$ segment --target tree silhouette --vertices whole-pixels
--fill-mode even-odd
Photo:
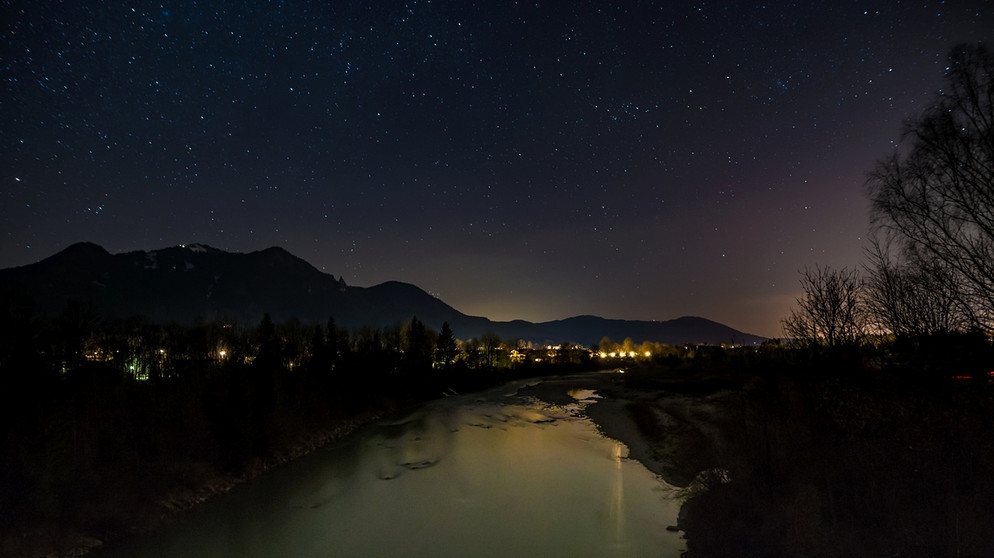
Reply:
[[[282,357],[282,350],[280,345],[280,341],[276,334],[275,326],[269,314],[265,313],[257,329],[257,341],[258,351],[254,363],[260,367],[275,368],[281,363]]]
[[[959,45],[950,53],[945,86],[935,102],[907,126],[905,135],[908,147],[880,161],[868,179],[875,227],[900,247],[904,259],[913,266],[928,267],[935,261],[949,272],[949,284],[954,287],[957,303],[975,326],[990,330],[994,321],[994,155],[994,57],[984,45]]]
[[[421,321],[415,316],[407,326],[404,331],[403,336],[403,345],[404,363],[410,371],[421,371],[430,368],[432,360],[433,348],[427,329]]]
[[[435,361],[441,363],[444,367],[454,362],[456,353],[456,341],[449,324],[446,320],[442,325],[436,345],[435,356]]]
[[[244,387],[246,390],[245,399],[240,403],[247,406],[240,411],[246,413],[248,431],[243,433],[250,443],[250,449],[257,455],[263,454],[268,448],[271,441],[269,435],[269,425],[275,411],[277,402],[276,383],[276,376],[281,371],[283,358],[280,340],[277,335],[275,326],[269,314],[265,313],[257,331],[258,353],[248,373]]]
[[[313,326],[310,351],[310,362],[315,370],[324,371],[330,367],[330,361],[328,343],[324,332],[321,326],[318,324]]]
[[[494,368],[498,361],[501,344],[501,339],[499,335],[493,332],[485,332],[479,339],[483,367]]]
[[[75,300],[68,300],[56,323],[54,344],[56,353],[61,359],[60,365],[63,371],[77,369],[84,361],[84,343],[92,334],[97,324],[97,317],[92,303]]]
[[[934,258],[929,261],[920,261],[914,264],[891,257],[888,248],[875,241],[868,253],[869,261],[867,265],[866,298],[867,308],[874,326],[879,330],[906,337],[920,337],[968,329],[968,320],[960,310],[952,274],[947,266]]]
[[[817,267],[813,269],[805,268],[801,280],[804,296],[796,301],[797,306],[783,322],[785,333],[797,343],[810,346],[823,346],[834,347],[859,344],[865,335],[865,315],[861,298],[862,281],[857,270],[834,270],[829,267]]]
[[[326,351],[329,365],[333,368],[337,362],[340,352],[340,338],[337,329],[336,323],[333,317],[330,317],[327,324],[327,330]]]

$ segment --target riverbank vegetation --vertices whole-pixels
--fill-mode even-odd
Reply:
[[[897,342],[859,348],[810,350],[769,344],[758,350],[707,350],[688,358],[628,369],[623,384],[641,395],[627,407],[643,435],[668,465],[663,478],[686,487],[679,526],[688,542],[687,558],[726,556],[984,556],[994,555],[994,540],[988,526],[994,523],[994,502],[984,496],[994,492],[994,445],[990,440],[990,425],[994,423],[994,390],[985,373],[994,367],[991,345],[985,338],[968,335],[931,339],[913,347]]]

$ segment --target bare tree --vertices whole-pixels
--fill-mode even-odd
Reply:
[[[480,338],[480,347],[482,351],[483,363],[486,367],[491,368],[495,367],[498,363],[501,350],[501,339],[498,334],[488,331],[483,334]]]
[[[970,322],[964,312],[956,290],[952,272],[941,262],[923,255],[917,258],[915,265],[894,258],[886,245],[875,238],[867,252],[868,261],[866,265],[865,298],[869,320],[875,330],[892,333],[896,335],[916,337],[966,330]]]
[[[834,270],[829,267],[816,267],[812,269],[806,267],[801,273],[801,284],[805,296],[796,300],[796,306],[782,324],[786,335],[795,343],[812,346],[825,346],[834,347],[861,343],[865,336],[865,314],[861,297],[863,282],[857,269]]]
[[[935,263],[955,290],[957,302],[975,326],[990,330],[994,324],[994,57],[984,45],[963,45],[952,50],[946,76],[946,87],[931,106],[917,119],[906,124],[904,153],[898,152],[878,163],[868,179],[875,227],[897,242],[908,265],[926,268]]]

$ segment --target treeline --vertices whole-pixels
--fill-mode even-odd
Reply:
[[[86,533],[104,540],[152,523],[170,507],[183,507],[225,482],[251,475],[286,456],[326,442],[361,421],[425,399],[479,389],[519,376],[579,369],[590,363],[579,352],[556,359],[510,361],[510,345],[493,336],[459,342],[446,323],[437,333],[416,318],[394,327],[345,330],[331,319],[325,324],[275,323],[267,316],[256,326],[246,328],[218,322],[186,326],[153,324],[139,318],[102,323],[87,304],[70,303],[61,315],[48,320],[34,316],[15,297],[5,299],[0,338],[0,554],[21,554],[15,547],[58,533]]]
[[[994,110],[994,53],[980,43],[959,45],[949,53],[943,87],[922,113],[906,121],[902,146],[877,162],[867,179],[871,216],[870,242],[861,268],[834,269],[820,266],[803,270],[801,283],[805,293],[783,323],[786,335],[802,344],[836,346],[872,343],[890,335],[906,346],[929,342],[932,338],[975,331],[979,335],[994,333]]]

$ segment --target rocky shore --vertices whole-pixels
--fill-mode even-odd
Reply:
[[[629,448],[629,458],[639,462],[673,486],[688,488],[702,471],[718,466],[718,454],[726,444],[724,438],[736,415],[740,404],[737,395],[729,391],[720,391],[704,395],[687,395],[672,391],[632,389],[626,386],[623,373],[608,371],[550,378],[521,389],[519,393],[532,396],[552,404],[565,405],[574,401],[569,392],[576,390],[594,390],[601,397],[585,408],[584,412],[605,436],[622,442]]]

